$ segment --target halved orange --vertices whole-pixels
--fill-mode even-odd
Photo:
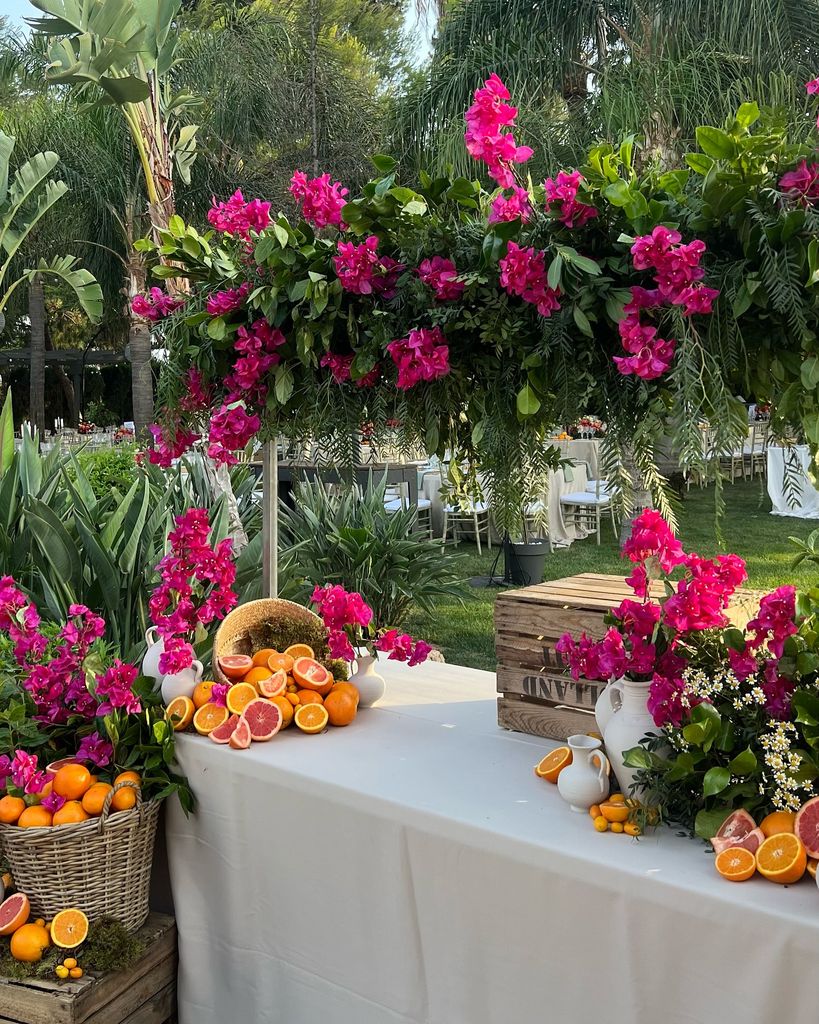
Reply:
[[[806,868],[807,872],[811,878],[815,879],[817,874],[817,866],[819,866],[819,860],[814,858],[808,857]]]
[[[807,854],[802,841],[794,834],[785,832],[769,836],[756,851],[756,865],[759,872],[768,880],[787,885],[799,881],[805,872],[807,864]]]
[[[80,909],[72,908],[59,912],[53,919],[50,926],[51,938],[54,945],[67,949],[72,949],[84,942],[87,937],[89,929],[89,920]]]
[[[289,656],[295,661],[299,658],[304,657],[315,659],[315,653],[312,647],[305,643],[296,643],[287,647],[284,653]]]
[[[766,838],[781,833],[794,833],[795,812],[787,810],[779,810],[770,813],[760,821],[759,827]]]
[[[202,735],[209,735],[216,727],[225,723],[229,717],[229,713],[226,707],[212,703],[209,703],[196,710],[193,719],[193,725],[197,732]]]
[[[327,709],[320,703],[311,703],[298,706],[295,711],[295,725],[305,733],[313,734],[322,732],[328,726],[329,716]]]
[[[272,670],[268,667],[252,667],[243,678],[242,682],[250,684],[254,686],[258,693],[260,692],[259,685],[262,681],[268,680],[272,674]]]
[[[191,723],[196,710],[196,706],[194,700],[187,696],[182,695],[173,699],[166,707],[166,715],[172,724],[174,731],[180,731],[186,729]]]
[[[325,667],[310,657],[302,657],[295,661],[292,667],[292,674],[296,683],[303,689],[310,689],[320,692],[329,692],[333,684],[333,678]]]
[[[273,648],[266,648],[256,651],[252,656],[252,660],[253,666],[267,668],[268,667],[268,661],[270,657],[279,653]]]
[[[227,693],[227,711],[241,715],[249,703],[258,697],[258,692],[255,686],[247,682],[242,682],[232,685]]]
[[[290,655],[283,653],[275,653],[268,658],[268,666],[272,672],[281,669],[288,673],[293,669],[294,660]]]
[[[253,661],[249,656],[243,655],[225,655],[218,659],[219,667],[225,676],[232,680],[240,680],[253,666]]]
[[[562,746],[553,750],[541,760],[534,770],[537,776],[553,783],[556,783],[559,775],[562,770],[572,762],[572,752],[570,748],[566,746]]]
[[[740,882],[749,879],[756,872],[756,861],[753,853],[742,847],[730,847],[721,851],[715,858],[715,868],[720,875],[727,880],[734,882]]]

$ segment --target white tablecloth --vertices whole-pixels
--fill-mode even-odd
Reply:
[[[788,448],[777,446],[769,446],[767,450],[767,489],[772,502],[772,515],[811,519],[819,519],[819,492],[812,484],[807,474],[807,468],[810,462],[810,453],[807,444]],[[785,470],[786,462],[788,466],[789,489],[785,487],[786,475]]]
[[[597,439],[574,439],[549,442],[556,444],[564,456],[571,459],[575,462],[586,462],[589,467],[590,479],[596,479],[601,476],[599,462],[601,441]]]
[[[497,729],[493,674],[432,663],[413,670],[387,663],[387,706],[363,711],[353,726],[313,737],[289,732],[240,753],[188,734],[179,738],[179,757],[200,802],[197,814],[189,819],[169,800],[168,851],[180,940],[179,1024],[617,1024],[815,1024],[819,991],[816,968],[819,947],[819,893],[811,881],[786,889],[757,878],[739,886],[719,879],[701,844],[667,833],[639,840],[594,832],[588,816],[571,813],[554,786],[536,778],[531,769],[551,743]]]

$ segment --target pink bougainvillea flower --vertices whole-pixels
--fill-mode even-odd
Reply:
[[[99,767],[106,767],[112,762],[114,752],[112,743],[95,731],[83,737],[77,749],[77,759],[81,761],[88,761]]]
[[[230,684],[226,684],[214,683],[210,692],[210,702],[220,706],[226,706],[227,696],[228,691],[230,688]]]
[[[256,413],[249,412],[243,401],[230,401],[226,400],[211,419],[208,440],[208,456],[218,464],[233,464],[237,461],[234,452],[244,449],[260,429],[261,421]]]
[[[805,87],[808,94],[819,94],[819,77],[814,79],[807,82]]]
[[[533,154],[533,150],[526,146],[518,146],[511,132],[504,132],[503,128],[513,127],[517,116],[517,108],[507,103],[510,98],[510,94],[498,75],[493,73],[474,94],[474,102],[465,115],[466,126],[465,139],[467,150],[472,157],[485,163],[491,177],[504,188],[510,188],[515,185],[515,178],[511,168],[513,164],[526,162]]]
[[[317,606],[318,613],[330,631],[341,631],[348,626],[368,627],[372,621],[373,615],[372,609],[357,592],[348,592],[340,585],[327,584],[323,587],[315,586],[310,602]]]
[[[330,630],[327,637],[328,649],[331,657],[351,662],[355,659],[356,653],[346,633],[342,630]]]
[[[790,197],[802,201],[819,199],[819,163],[815,162],[808,163],[804,158],[795,169],[786,173],[780,178],[779,187],[782,191],[788,193]]]
[[[338,255],[332,258],[339,281],[345,290],[355,294],[380,296],[385,299],[393,298],[396,293],[397,279],[404,267],[391,257],[379,255],[378,250],[379,239],[374,235],[370,235],[359,246],[351,242],[339,242],[337,247]]]
[[[100,703],[98,711],[98,715],[105,715],[116,709],[123,709],[128,713],[138,713],[143,709],[140,700],[133,692],[133,685],[138,675],[137,668],[133,665],[123,663],[120,659],[116,659],[112,665],[101,675],[96,678],[96,696]]]
[[[341,212],[347,200],[348,190],[337,181],[331,181],[329,173],[308,180],[306,173],[296,170],[292,176],[289,191],[301,206],[302,218],[317,227],[336,226],[345,231],[346,227],[342,220]]]
[[[676,344],[674,339],[667,340],[656,338],[643,346],[633,355],[626,357],[612,357],[617,369],[623,376],[634,375],[644,380],[651,380],[656,379],[666,373],[673,361]]]
[[[169,468],[175,460],[190,450],[200,435],[181,427],[177,427],[176,431],[172,432],[173,428],[166,425],[162,426],[154,424],[148,427],[154,441],[154,446],[149,452],[149,461],[164,468]]]
[[[534,305],[542,316],[548,317],[561,307],[558,300],[559,292],[548,287],[545,265],[545,253],[530,247],[525,249],[513,241],[509,241],[506,255],[499,261],[500,273],[500,284],[508,294],[521,297],[525,301]]]
[[[646,509],[634,520],[630,535],[623,545],[621,555],[634,563],[654,563],[666,574],[685,561],[685,555],[682,546],[661,514],[654,509]]]
[[[235,235],[246,240],[250,238],[250,231],[261,232],[270,224],[270,203],[255,199],[246,202],[241,191],[237,190],[227,201],[218,203],[213,196],[212,206],[207,215],[208,220],[217,231]]]
[[[387,345],[387,350],[398,369],[397,387],[405,391],[422,381],[432,381],[450,373],[449,348],[440,327],[412,329],[406,338],[395,340]]]
[[[777,658],[781,658],[784,650],[784,644],[788,637],[794,635],[798,630],[796,623],[796,588],[790,584],[775,589],[760,600],[759,608],[756,616],[747,623],[747,630],[754,635],[748,646],[754,651],[764,646]]]
[[[147,295],[137,295],[132,299],[131,308],[135,315],[149,321],[156,322],[166,317],[185,304],[183,300],[176,299],[157,287],[152,287]]]
[[[439,256],[435,256],[421,262],[417,271],[419,278],[432,289],[437,299],[441,301],[452,301],[460,299],[465,289],[465,284],[458,280],[458,271],[452,260]]]
[[[240,287],[216,292],[208,297],[205,310],[212,316],[223,316],[242,307],[250,288],[249,282],[243,282]]]
[[[577,200],[577,194],[584,179],[578,170],[570,172],[559,171],[556,179],[548,178],[544,183],[547,209],[554,214],[558,220],[570,229],[579,229],[599,214],[596,208]]]
[[[180,401],[181,408],[188,412],[198,412],[207,409],[211,404],[213,393],[211,385],[207,382],[199,369],[191,366],[186,372],[184,379],[184,393]]]
[[[331,374],[336,383],[341,384],[350,380],[351,376],[351,368],[354,358],[352,354],[343,355],[339,354],[327,353],[320,359],[320,366],[329,368]]]
[[[532,213],[531,199],[527,189],[514,185],[512,189],[512,196],[507,196],[501,193],[492,200],[488,220],[490,224],[502,222],[507,222],[520,219],[522,223],[526,223],[530,220]]]

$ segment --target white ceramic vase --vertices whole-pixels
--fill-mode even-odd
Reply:
[[[164,676],[161,685],[161,695],[166,706],[177,697],[182,696],[192,697],[196,685],[202,680],[203,672],[203,666],[201,662],[194,660],[191,666],[174,674]]]
[[[634,782],[636,770],[625,766],[623,762],[623,753],[633,747],[647,734],[660,735],[660,731],[655,725],[647,706],[651,681],[639,681],[623,678],[609,683],[598,700],[595,710],[599,730],[603,736],[606,752],[622,793],[627,796],[632,795],[631,788]]]
[[[164,651],[164,639],[157,636],[156,627],[152,626],[146,631],[145,637],[148,646],[142,661],[141,671],[143,676],[154,679],[155,685],[153,690],[158,690],[162,684],[164,676],[159,669],[159,660]]]
[[[607,760],[602,751],[600,740],[594,737],[578,734],[567,738],[568,745],[572,752],[572,762],[560,771],[557,782],[560,795],[570,806],[571,810],[580,813],[586,813],[592,805],[598,804],[608,796],[609,786],[607,767]]]
[[[349,681],[358,689],[360,694],[359,707],[371,707],[384,697],[386,689],[386,683],[383,677],[375,670],[376,658],[368,653],[360,653],[351,665],[355,670],[350,672]]]

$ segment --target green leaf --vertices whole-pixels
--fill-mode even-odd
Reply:
[[[696,141],[702,151],[717,160],[732,160],[736,155],[736,142],[723,130],[708,126],[701,126],[696,129]]]
[[[550,263],[547,274],[547,282],[550,289],[557,290],[560,286],[563,260],[559,252]]]
[[[581,332],[588,337],[594,337],[594,332],[587,316],[576,304],[573,308],[573,316],[575,324]]]
[[[739,108],[736,115],[736,120],[741,127],[746,129],[753,125],[760,117],[760,109],[758,103],[754,102],[744,102]]]
[[[529,383],[526,383],[517,394],[517,408],[520,415],[526,417],[535,415],[541,407],[541,402],[533,389]]]
[[[225,320],[221,317],[214,317],[208,324],[206,329],[208,336],[214,340],[219,341],[223,340],[226,336],[227,332],[227,326]]]
[[[703,781],[703,795],[707,797],[715,795],[721,792],[730,784],[731,773],[728,767],[716,766],[708,770],[705,774]]]
[[[685,160],[689,167],[702,176],[706,176],[713,166],[714,160],[710,157],[701,153],[690,153],[685,155]]]
[[[272,228],[273,232],[281,247],[284,248],[288,245],[289,239],[289,235],[287,229],[278,223],[273,223]]]
[[[5,474],[11,466],[15,451],[14,442],[14,430],[12,400],[12,392],[10,386],[6,394],[0,416],[0,474]]]
[[[385,154],[377,154],[370,157],[371,162],[379,172],[383,175],[389,174],[395,170],[397,166],[397,161],[391,157]]]
[[[727,647],[739,653],[745,652],[746,643],[743,631],[735,627],[730,627],[725,630],[723,635]]]
[[[633,198],[632,193],[627,182],[622,179],[618,179],[603,190],[603,194],[608,201],[613,205],[617,207],[625,207]]]
[[[693,756],[689,753],[681,753],[675,760],[665,776],[666,782],[677,782],[683,780],[693,773],[695,768]]]
[[[800,375],[802,383],[806,390],[813,391],[819,384],[819,355],[810,355],[804,361],[801,366]]]
[[[750,746],[735,756],[728,765],[728,769],[731,775],[745,776],[751,773],[757,766],[757,758],[753,751]]]
[[[276,367],[275,376],[275,392],[277,400],[281,405],[285,405],[292,395],[294,384],[294,376],[287,364],[281,363]]]

